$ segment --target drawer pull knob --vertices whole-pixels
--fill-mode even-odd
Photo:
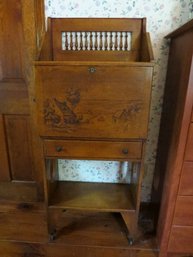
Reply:
[[[64,149],[60,146],[57,146],[56,149],[57,152],[60,152]]]
[[[126,155],[127,153],[128,155],[128,149],[126,148],[122,150],[122,153]]]
[[[88,69],[90,73],[95,73],[96,72],[96,68],[94,67],[89,67],[89,69]]]

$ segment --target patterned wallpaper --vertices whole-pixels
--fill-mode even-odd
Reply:
[[[142,196],[142,201],[149,201],[151,191],[154,168],[156,153],[157,142],[159,130],[160,117],[162,105],[163,93],[165,78],[168,53],[168,43],[164,38],[164,36],[189,20],[193,17],[193,0],[139,0],[60,0],[45,0],[46,11],[46,15],[50,17],[126,17],[147,17],[147,30],[150,31],[155,58],[155,65],[152,96],[151,110],[148,141],[146,154],[145,167],[145,172],[143,181]],[[67,180],[93,181],[98,182],[119,182],[124,183],[129,181],[129,168],[126,163],[93,161],[74,161],[60,160],[59,162],[60,180]]]

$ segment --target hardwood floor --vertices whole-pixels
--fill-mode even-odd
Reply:
[[[46,212],[45,206],[41,203],[27,203],[11,202],[9,203],[1,201],[0,206],[0,256],[13,257],[72,257],[76,257],[80,256],[89,257],[103,257],[107,256],[116,257],[156,257],[158,252],[156,246],[155,237],[144,237],[140,231],[137,239],[133,245],[129,246],[125,231],[125,225],[121,218],[120,214],[116,213],[104,213],[69,211],[64,212],[60,211],[61,218],[57,224],[57,231],[58,231],[56,240],[49,242],[49,239],[47,231]],[[53,212],[59,210],[52,210]]]

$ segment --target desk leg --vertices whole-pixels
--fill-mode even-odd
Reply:
[[[121,214],[127,228],[127,237],[130,245],[132,245],[136,237],[137,231],[137,224],[136,213],[122,212],[121,213]]]

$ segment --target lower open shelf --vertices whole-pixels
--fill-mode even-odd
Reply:
[[[127,211],[135,212],[135,207],[134,203],[132,199],[131,190],[131,186],[127,184],[98,183],[76,182],[72,182],[58,181],[54,191],[50,198],[49,204],[49,208],[75,209],[80,210],[85,210],[107,212],[117,212]]]

